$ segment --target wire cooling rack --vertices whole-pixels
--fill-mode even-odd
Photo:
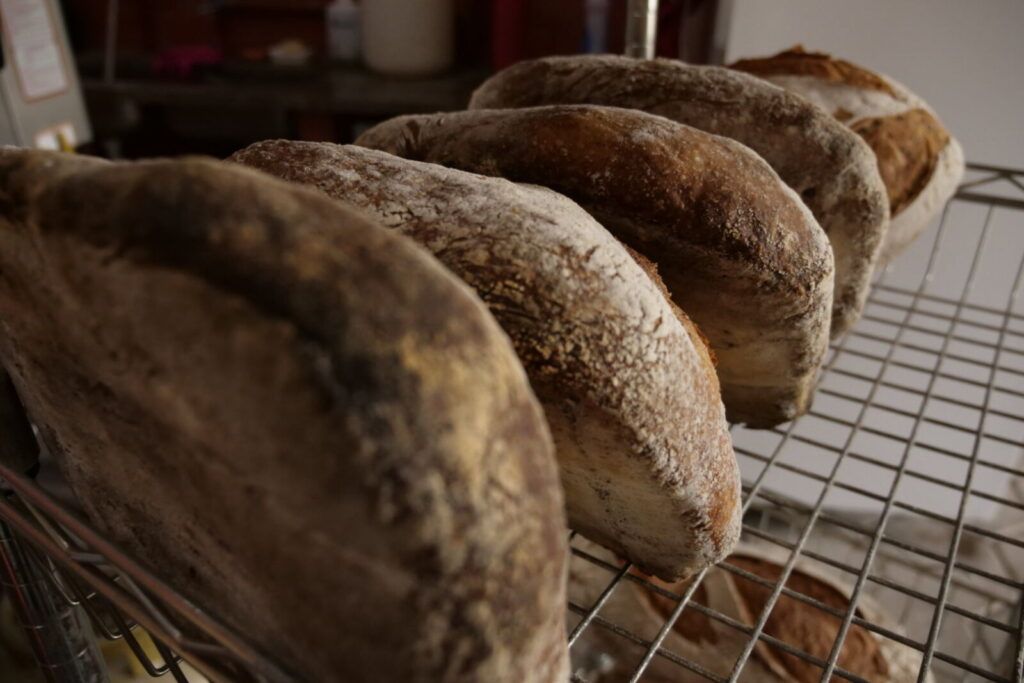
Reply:
[[[568,624],[576,681],[652,680],[654,666],[675,665],[682,680],[738,681],[765,646],[811,664],[822,680],[865,680],[839,666],[844,637],[861,628],[917,654],[918,681],[1024,681],[1022,602],[1024,592],[1024,312],[1020,295],[1024,268],[1024,172],[972,164],[966,181],[939,221],[905,254],[878,275],[862,320],[831,348],[812,411],[798,420],[766,432],[735,427],[732,432],[743,475],[745,540],[771,545],[785,557],[778,582],[765,580],[726,560],[719,569],[761,584],[768,593],[764,609],[745,622],[700,602],[700,576],[679,592],[651,582],[620,563],[603,561],[586,550],[581,539],[573,538],[573,561],[607,574],[592,601],[570,603]],[[30,480],[0,465],[7,489],[0,502],[0,577],[18,602],[50,681],[107,681],[93,635],[125,640],[149,674],[181,682],[203,680],[185,672],[182,657],[207,679],[219,681],[285,681],[291,678],[234,632],[116,549]],[[769,614],[783,596],[826,614],[837,626],[826,656],[808,653],[766,631]],[[708,666],[671,649],[668,636],[697,615],[736,632],[742,644],[735,655]],[[641,590],[669,601],[668,614],[642,633],[607,617],[607,606],[626,590]],[[848,604],[841,609],[792,588],[786,577],[810,563],[847,587]],[[891,620],[879,623],[855,606],[869,597],[884,606]],[[136,635],[140,627],[153,637],[157,652],[147,650]],[[612,638],[614,647],[594,647],[594,633]]]
[[[877,275],[862,321],[831,348],[812,411],[794,422],[764,432],[735,427],[732,433],[743,476],[745,540],[771,545],[785,557],[779,581],[767,581],[725,561],[719,567],[771,590],[763,610],[745,623],[696,600],[699,579],[684,590],[665,590],[616,562],[602,561],[573,540],[573,562],[604,568],[608,578],[592,602],[569,604],[576,681],[647,680],[655,658],[678,665],[680,680],[738,681],[741,677],[758,643],[811,664],[820,680],[864,680],[837,665],[844,641],[853,625],[916,653],[916,680],[1020,682],[1024,676],[1022,604],[1024,585],[1024,319],[1021,296],[1024,261],[1024,173],[1007,169],[971,164],[967,180],[937,223],[909,251]],[[782,595],[819,610],[839,627],[825,657],[808,653],[765,632],[766,621]],[[713,669],[666,646],[667,635],[694,618],[710,619],[734,631],[743,644],[738,654]],[[620,591],[639,590],[671,601],[675,609],[641,633],[601,616]],[[812,565],[848,588],[849,604],[840,609],[789,588],[787,578],[797,565]],[[865,594],[884,606],[892,623],[874,623],[855,608]],[[605,631],[600,647],[586,642],[595,629]]]

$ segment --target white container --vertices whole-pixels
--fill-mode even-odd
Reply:
[[[421,76],[439,73],[451,67],[454,61],[454,0],[361,0],[363,58],[368,67],[383,74],[402,76]]]
[[[326,8],[326,20],[328,53],[331,59],[343,62],[354,62],[358,60],[361,51],[360,38],[361,31],[359,7],[355,4],[354,0],[336,0]]]

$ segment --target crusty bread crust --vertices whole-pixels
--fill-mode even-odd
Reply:
[[[368,212],[373,218],[424,245],[479,294],[510,337],[545,408],[555,439],[571,526],[663,578],[686,576],[727,555],[739,534],[739,474],[728,433],[715,372],[699,338],[691,339],[683,312],[676,314],[645,272],[633,262],[622,245],[574,202],[549,190],[412,161],[362,147],[269,140],[235,153],[229,159],[294,182],[314,186],[329,196]]]
[[[690,65],[667,59],[644,60],[608,55],[580,55],[523,61],[494,75],[479,87],[471,99],[470,108],[526,107],[553,104],[595,104],[638,109],[741,142],[762,156],[786,183],[800,195],[830,239],[836,259],[832,335],[837,337],[857,320],[865,300],[876,259],[886,228],[889,213],[884,186],[868,144],[831,116],[801,98],[752,76],[721,67]]]
[[[755,74],[816,104],[862,135],[874,151],[890,198],[891,220],[880,255],[880,263],[888,262],[925,230],[956,190],[965,171],[963,152],[959,144],[943,126],[937,115],[922,99],[894,79],[824,53],[806,52],[799,46],[770,57],[740,60],[731,67]]]
[[[564,681],[567,673],[563,615],[566,545],[563,504],[549,433],[510,343],[475,295],[418,246],[317,194],[239,167],[205,160],[113,164],[55,154],[6,150],[0,153],[0,320],[0,354],[31,414],[93,522],[175,587],[234,627],[300,679],[322,681]]]
[[[619,238],[655,262],[674,299],[707,336],[717,359],[724,403],[730,420],[765,427],[796,417],[807,408],[827,344],[833,282],[833,260],[827,238],[807,208],[762,159],[741,144],[639,111],[596,106],[552,106],[513,110],[483,110],[395,118],[365,132],[356,143],[409,158],[550,187],[578,202]]]

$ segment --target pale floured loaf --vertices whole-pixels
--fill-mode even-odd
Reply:
[[[477,110],[444,114],[399,117],[364,132],[356,143],[409,158],[550,187],[578,202],[621,240],[655,262],[675,302],[698,324],[716,355],[723,399],[729,420],[765,427],[796,417],[808,407],[828,338],[833,282],[833,256],[827,238],[808,209],[759,156],[737,142],[635,110],[593,106],[552,106],[510,110]]]
[[[0,355],[31,415],[89,516],[114,542],[152,567],[160,577],[228,624],[301,681],[561,682],[567,674],[564,622],[566,523],[552,445],[541,411],[508,339],[476,296],[419,246],[318,194],[238,166],[203,160],[112,164],[51,153],[0,151]]]
[[[726,679],[750,638],[748,634],[722,620],[722,616],[749,627],[757,622],[791,551],[763,542],[742,544],[725,562],[731,569],[717,566],[708,571],[662,643],[662,648]],[[854,623],[848,630],[837,661],[839,667],[863,680],[875,683],[916,683],[922,659],[920,652]],[[827,661],[839,629],[840,618],[814,605],[782,593],[775,604],[763,630],[765,634],[821,661]],[[624,579],[599,612],[604,619],[647,641],[656,636],[679,602],[642,583]],[[757,642],[738,679],[745,683],[816,683],[822,677],[822,668],[763,640]],[[852,584],[808,561],[798,560],[785,586],[844,614],[848,608]],[[604,652],[613,662],[606,676],[586,677],[586,683],[602,683],[623,680],[630,675],[644,652],[628,639],[592,624],[573,647]],[[591,605],[607,587],[613,573],[583,557],[574,557],[570,565],[570,601],[579,605]],[[698,683],[709,679],[666,658],[654,657],[641,680],[653,683]],[[902,633],[892,616],[867,595],[861,594],[855,607],[855,615],[890,632]],[[583,541],[575,542],[586,554],[614,567],[619,561],[603,549]],[[686,581],[670,584],[647,577],[644,581],[681,598],[691,585]],[[766,586],[741,571],[769,582]]]
[[[832,335],[837,336],[854,324],[862,310],[889,216],[886,191],[869,146],[830,114],[800,97],[752,76],[721,67],[691,65],[668,59],[647,60],[608,55],[578,55],[522,61],[492,76],[479,87],[471,99],[470,108],[526,107],[555,104],[594,104],[638,109],[741,142],[759,154],[805,202],[830,239],[835,259],[835,278]]]
[[[807,52],[798,46],[771,57],[738,60],[732,67],[761,77],[803,97],[823,108],[863,137],[875,153],[879,170],[888,191],[891,213],[890,225],[880,259],[887,262],[915,239],[944,207],[962,179],[965,164],[961,146],[945,128],[935,113],[922,99],[891,78],[826,54]]]
[[[407,160],[376,150],[323,143],[267,141],[235,153],[230,159],[291,181],[312,185],[333,198],[367,211],[375,219],[424,245],[479,293],[510,337],[545,409],[555,441],[571,527],[664,578],[686,576],[726,555],[734,545],[739,531],[739,477],[713,367],[690,321],[672,307],[622,245],[574,202],[549,190]]]

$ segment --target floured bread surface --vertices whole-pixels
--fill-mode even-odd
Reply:
[[[742,144],[639,111],[598,106],[550,106],[512,110],[483,110],[395,118],[365,132],[356,143],[408,158],[549,187],[580,203],[618,238],[655,262],[673,298],[704,332],[717,359],[723,397],[729,420],[765,427],[796,417],[807,408],[827,342],[833,285],[832,253],[827,238],[807,208],[764,161]]]
[[[800,195],[830,239],[835,257],[835,281],[832,328],[835,337],[856,322],[866,297],[874,265],[885,233],[889,214],[885,188],[870,147],[850,129],[804,99],[753,76],[720,67],[691,65],[668,59],[645,60],[611,55],[579,55],[522,61],[491,77],[475,91],[469,107],[480,109],[565,104],[594,104],[638,109],[741,142],[764,158],[786,184]]]
[[[268,140],[235,153],[230,159],[285,179],[314,186],[331,197],[364,210],[384,224],[421,243],[478,292],[510,337],[546,410],[556,444],[571,526],[662,577],[682,577],[725,556],[735,543],[739,528],[739,474],[728,433],[714,369],[699,337],[691,337],[683,326],[691,324],[680,310],[676,314],[648,276],[613,237],[574,202],[551,191],[405,159],[362,147]]]
[[[112,164],[64,155],[7,150],[0,153],[0,321],[0,354],[33,418],[93,523],[173,586],[220,618],[302,681],[564,681],[567,674],[564,626],[566,524],[553,449],[540,406],[507,338],[475,295],[418,246],[317,194],[240,167],[204,160]]]
[[[708,570],[662,644],[665,649],[725,679],[747,644],[748,635],[721,620],[720,615],[750,627],[757,622],[788,559],[789,550],[759,542],[741,545],[722,565]],[[854,623],[847,632],[836,665],[863,680],[891,683],[911,683],[918,680],[921,653]],[[644,576],[651,586],[624,580],[601,609],[601,617],[648,640],[655,637],[690,585],[687,581],[668,583]],[[778,598],[764,626],[764,633],[799,651],[823,661],[827,660],[841,624],[840,619],[816,606],[784,594]],[[759,639],[738,680],[751,683],[815,683],[822,677],[821,667]],[[847,611],[852,586],[800,559],[787,580],[786,587],[841,612]],[[629,641],[592,624],[573,647],[604,652],[614,662],[606,677],[587,677],[586,683],[614,682],[629,676],[643,652]],[[575,555],[570,565],[570,600],[577,604],[592,604],[612,580],[609,570]],[[657,683],[694,683],[708,679],[665,658],[655,657],[642,678]],[[895,633],[902,633],[898,624],[872,599],[862,593],[855,608],[857,617]],[[620,562],[606,551],[581,541],[575,542],[584,552],[614,566]]]
[[[955,192],[964,172],[963,150],[923,100],[889,77],[823,53],[807,52],[798,46],[771,57],[738,60],[732,67],[761,77],[805,98],[829,112],[864,138],[875,153],[878,166],[888,192],[891,209],[891,222],[882,253],[882,261],[890,260],[923,231]]]

